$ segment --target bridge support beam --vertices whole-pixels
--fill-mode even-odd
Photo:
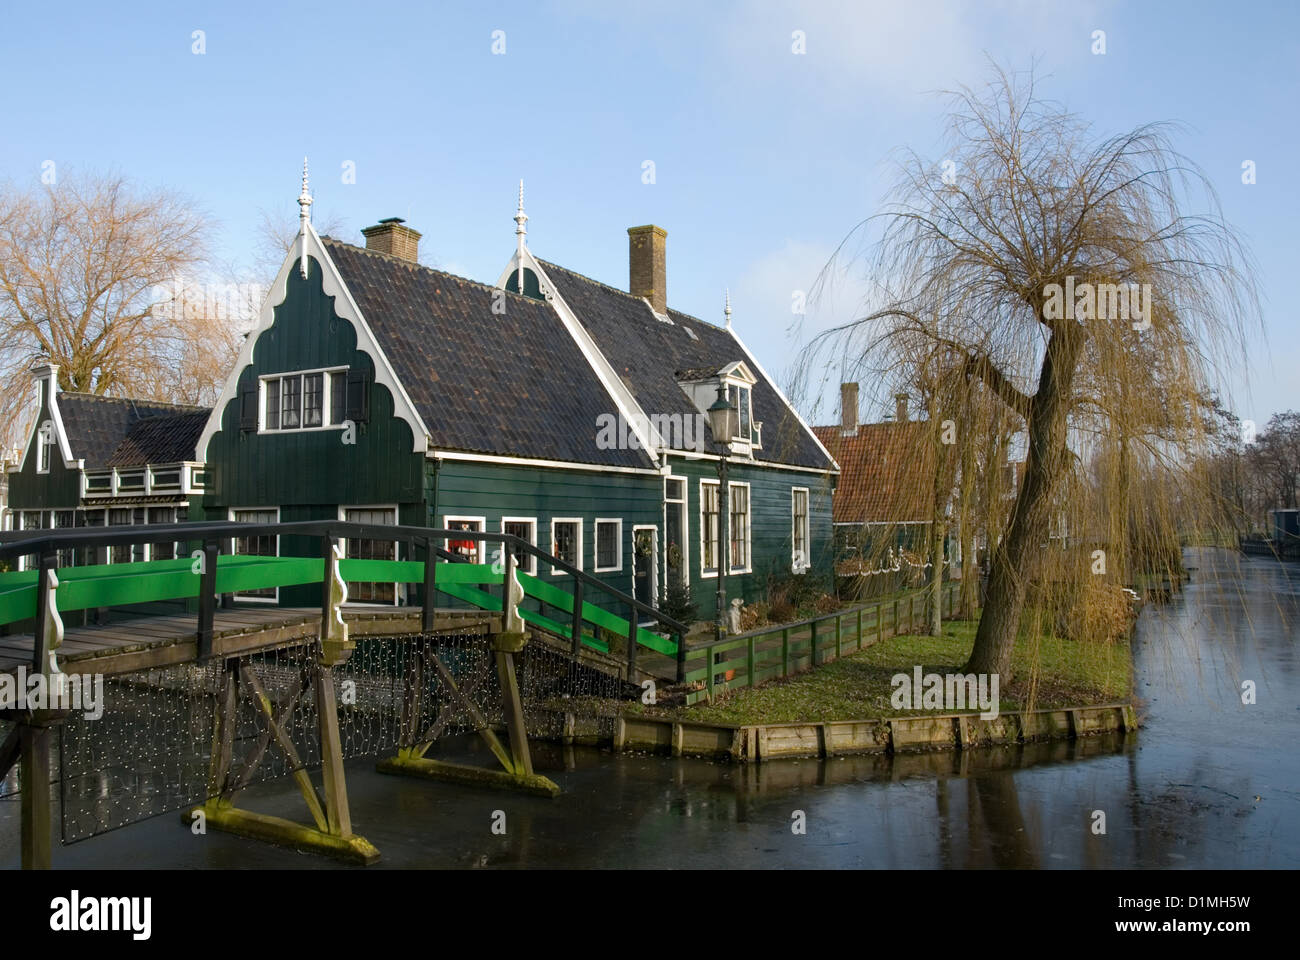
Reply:
[[[416,739],[420,742],[401,748],[395,756],[380,760],[375,769],[382,773],[509,790],[550,797],[558,796],[560,789],[552,780],[534,772],[527,736],[514,658],[527,641],[528,635],[521,630],[493,635],[491,639],[506,721],[507,745],[503,745],[480,710],[468,696],[474,686],[461,688],[435,653],[428,654],[433,667],[453,701],[433,725]],[[478,733],[486,742],[502,768],[497,770],[430,759],[425,754],[450,717],[452,706],[460,706],[470,716]],[[403,716],[419,717],[421,686],[407,684]]]
[[[316,661],[279,704],[274,704],[251,669],[246,664],[237,671],[228,663],[225,684],[217,712],[209,800],[184,812],[183,819],[189,825],[201,812],[206,826],[226,832],[363,865],[375,863],[381,854],[368,840],[353,833],[344,774],[333,669],[348,660],[354,648],[339,608],[346,599],[346,588],[338,568],[343,551],[325,537],[326,576],[321,637]],[[233,797],[248,783],[272,738],[286,755],[315,823],[315,827],[235,807]],[[318,794],[282,724],[308,684],[313,688],[317,710],[322,772],[323,797]],[[231,750],[237,707],[238,680],[240,676],[260,707],[265,729],[238,777],[231,777]]]

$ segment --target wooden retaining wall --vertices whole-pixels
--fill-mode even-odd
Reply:
[[[1136,712],[1131,704],[1111,704],[1063,709],[1048,709],[1002,714],[992,719],[981,719],[978,714],[939,714],[887,719],[745,725],[710,724],[639,716],[615,717],[612,741],[605,731],[611,719],[565,714],[562,742],[613,746],[616,751],[633,750],[758,762],[767,759],[818,757],[859,754],[927,752],[1040,741],[1073,739],[1101,734],[1137,730]]]

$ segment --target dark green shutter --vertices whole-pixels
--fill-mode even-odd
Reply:
[[[253,387],[243,387],[239,393],[239,427],[241,431],[253,431],[257,429],[257,390]]]
[[[346,418],[358,424],[367,422],[369,415],[369,381],[364,371],[349,370],[347,376],[347,393]]]

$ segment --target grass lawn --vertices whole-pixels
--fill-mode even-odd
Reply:
[[[942,637],[904,635],[890,639],[798,675],[728,692],[719,687],[713,704],[668,707],[618,702],[618,710],[693,721],[743,724],[862,719],[921,714],[921,709],[896,710],[891,707],[892,675],[912,672],[914,665],[921,664],[925,673],[955,673],[962,667],[972,648],[976,622],[954,620],[945,624]],[[1030,707],[1039,708],[1067,707],[1127,700],[1131,689],[1131,656],[1127,640],[1107,646],[1043,636],[1036,646],[1022,637],[1013,659],[1016,680],[999,688],[999,709],[1004,712]]]

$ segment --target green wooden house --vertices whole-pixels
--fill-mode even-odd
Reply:
[[[203,465],[195,457],[196,444],[209,419],[210,409],[61,391],[58,366],[46,363],[33,368],[37,413],[21,459],[8,470],[9,500],[4,527],[13,531],[184,522],[200,509],[204,480]],[[176,543],[161,542],[59,555],[60,566],[167,559],[177,556]]]
[[[495,285],[475,282],[418,264],[419,233],[394,218],[364,230],[365,249],[318,235],[311,226],[305,177],[300,231],[193,450],[191,519],[262,521],[336,520],[512,533],[647,603],[659,604],[671,579],[688,585],[703,617],[713,616],[719,551],[719,460],[727,455],[730,490],[728,597],[759,598],[771,579],[808,572],[830,575],[832,459],[730,326],[711,325],[666,306],[664,231],[654,226],[630,229],[630,291],[622,291],[533,256],[526,246],[521,192],[513,254]],[[350,603],[399,604],[422,602],[414,586],[360,582],[349,586]],[[721,444],[709,431],[705,412],[722,388],[739,409],[737,434]],[[286,538],[249,538],[228,545],[237,554],[311,555],[318,545]],[[318,589],[304,586],[238,596],[248,603],[316,604]],[[348,556],[405,559],[407,544],[349,540]],[[445,547],[477,562],[491,561],[474,541],[451,538]],[[561,586],[568,575],[523,556],[523,568]],[[69,502],[84,508],[87,490],[68,486]]]

